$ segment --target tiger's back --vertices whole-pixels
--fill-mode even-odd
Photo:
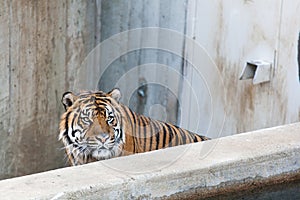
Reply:
[[[171,147],[208,140],[209,138],[191,132],[169,123],[158,121],[142,115],[137,114],[132,111],[126,106],[122,106],[125,115],[125,119],[129,125],[127,130],[130,135],[126,137],[130,140],[128,147],[125,143],[124,150],[125,148],[126,152],[133,153],[139,153]]]

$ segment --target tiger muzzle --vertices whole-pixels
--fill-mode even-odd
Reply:
[[[95,136],[95,139],[99,142],[103,144],[108,140],[109,140],[110,137],[109,134],[102,133],[97,136]]]

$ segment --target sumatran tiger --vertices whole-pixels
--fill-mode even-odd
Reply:
[[[67,92],[63,94],[62,101],[66,111],[61,117],[59,138],[64,144],[67,156],[71,165],[78,165],[100,160],[109,159],[115,157],[150,151],[185,144],[208,140],[209,138],[195,134],[191,132],[180,128],[174,125],[151,119],[145,116],[135,113],[126,106],[119,103],[121,93],[119,89],[114,89],[107,94],[101,91],[93,92],[84,92],[77,95],[71,92]]]

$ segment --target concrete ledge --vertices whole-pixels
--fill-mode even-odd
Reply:
[[[93,163],[82,166],[65,168],[27,176],[0,181],[1,199],[109,199],[166,198],[172,195],[198,188],[210,189],[217,187],[224,187],[233,183],[245,182],[245,180],[253,180],[257,178],[268,178],[285,173],[292,173],[300,169],[300,123],[288,125],[216,139],[202,143],[180,146],[168,149]]]

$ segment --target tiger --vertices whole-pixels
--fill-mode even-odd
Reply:
[[[92,162],[123,156],[140,153],[186,144],[209,140],[208,137],[196,134],[172,124],[152,119],[143,115],[138,114],[134,112],[128,107],[120,103],[121,93],[118,88],[115,88],[107,93],[100,91],[88,91],[77,94],[70,92],[64,93],[61,100],[65,110],[61,117],[59,128],[59,140],[63,142],[67,159],[71,165],[80,165]]]

